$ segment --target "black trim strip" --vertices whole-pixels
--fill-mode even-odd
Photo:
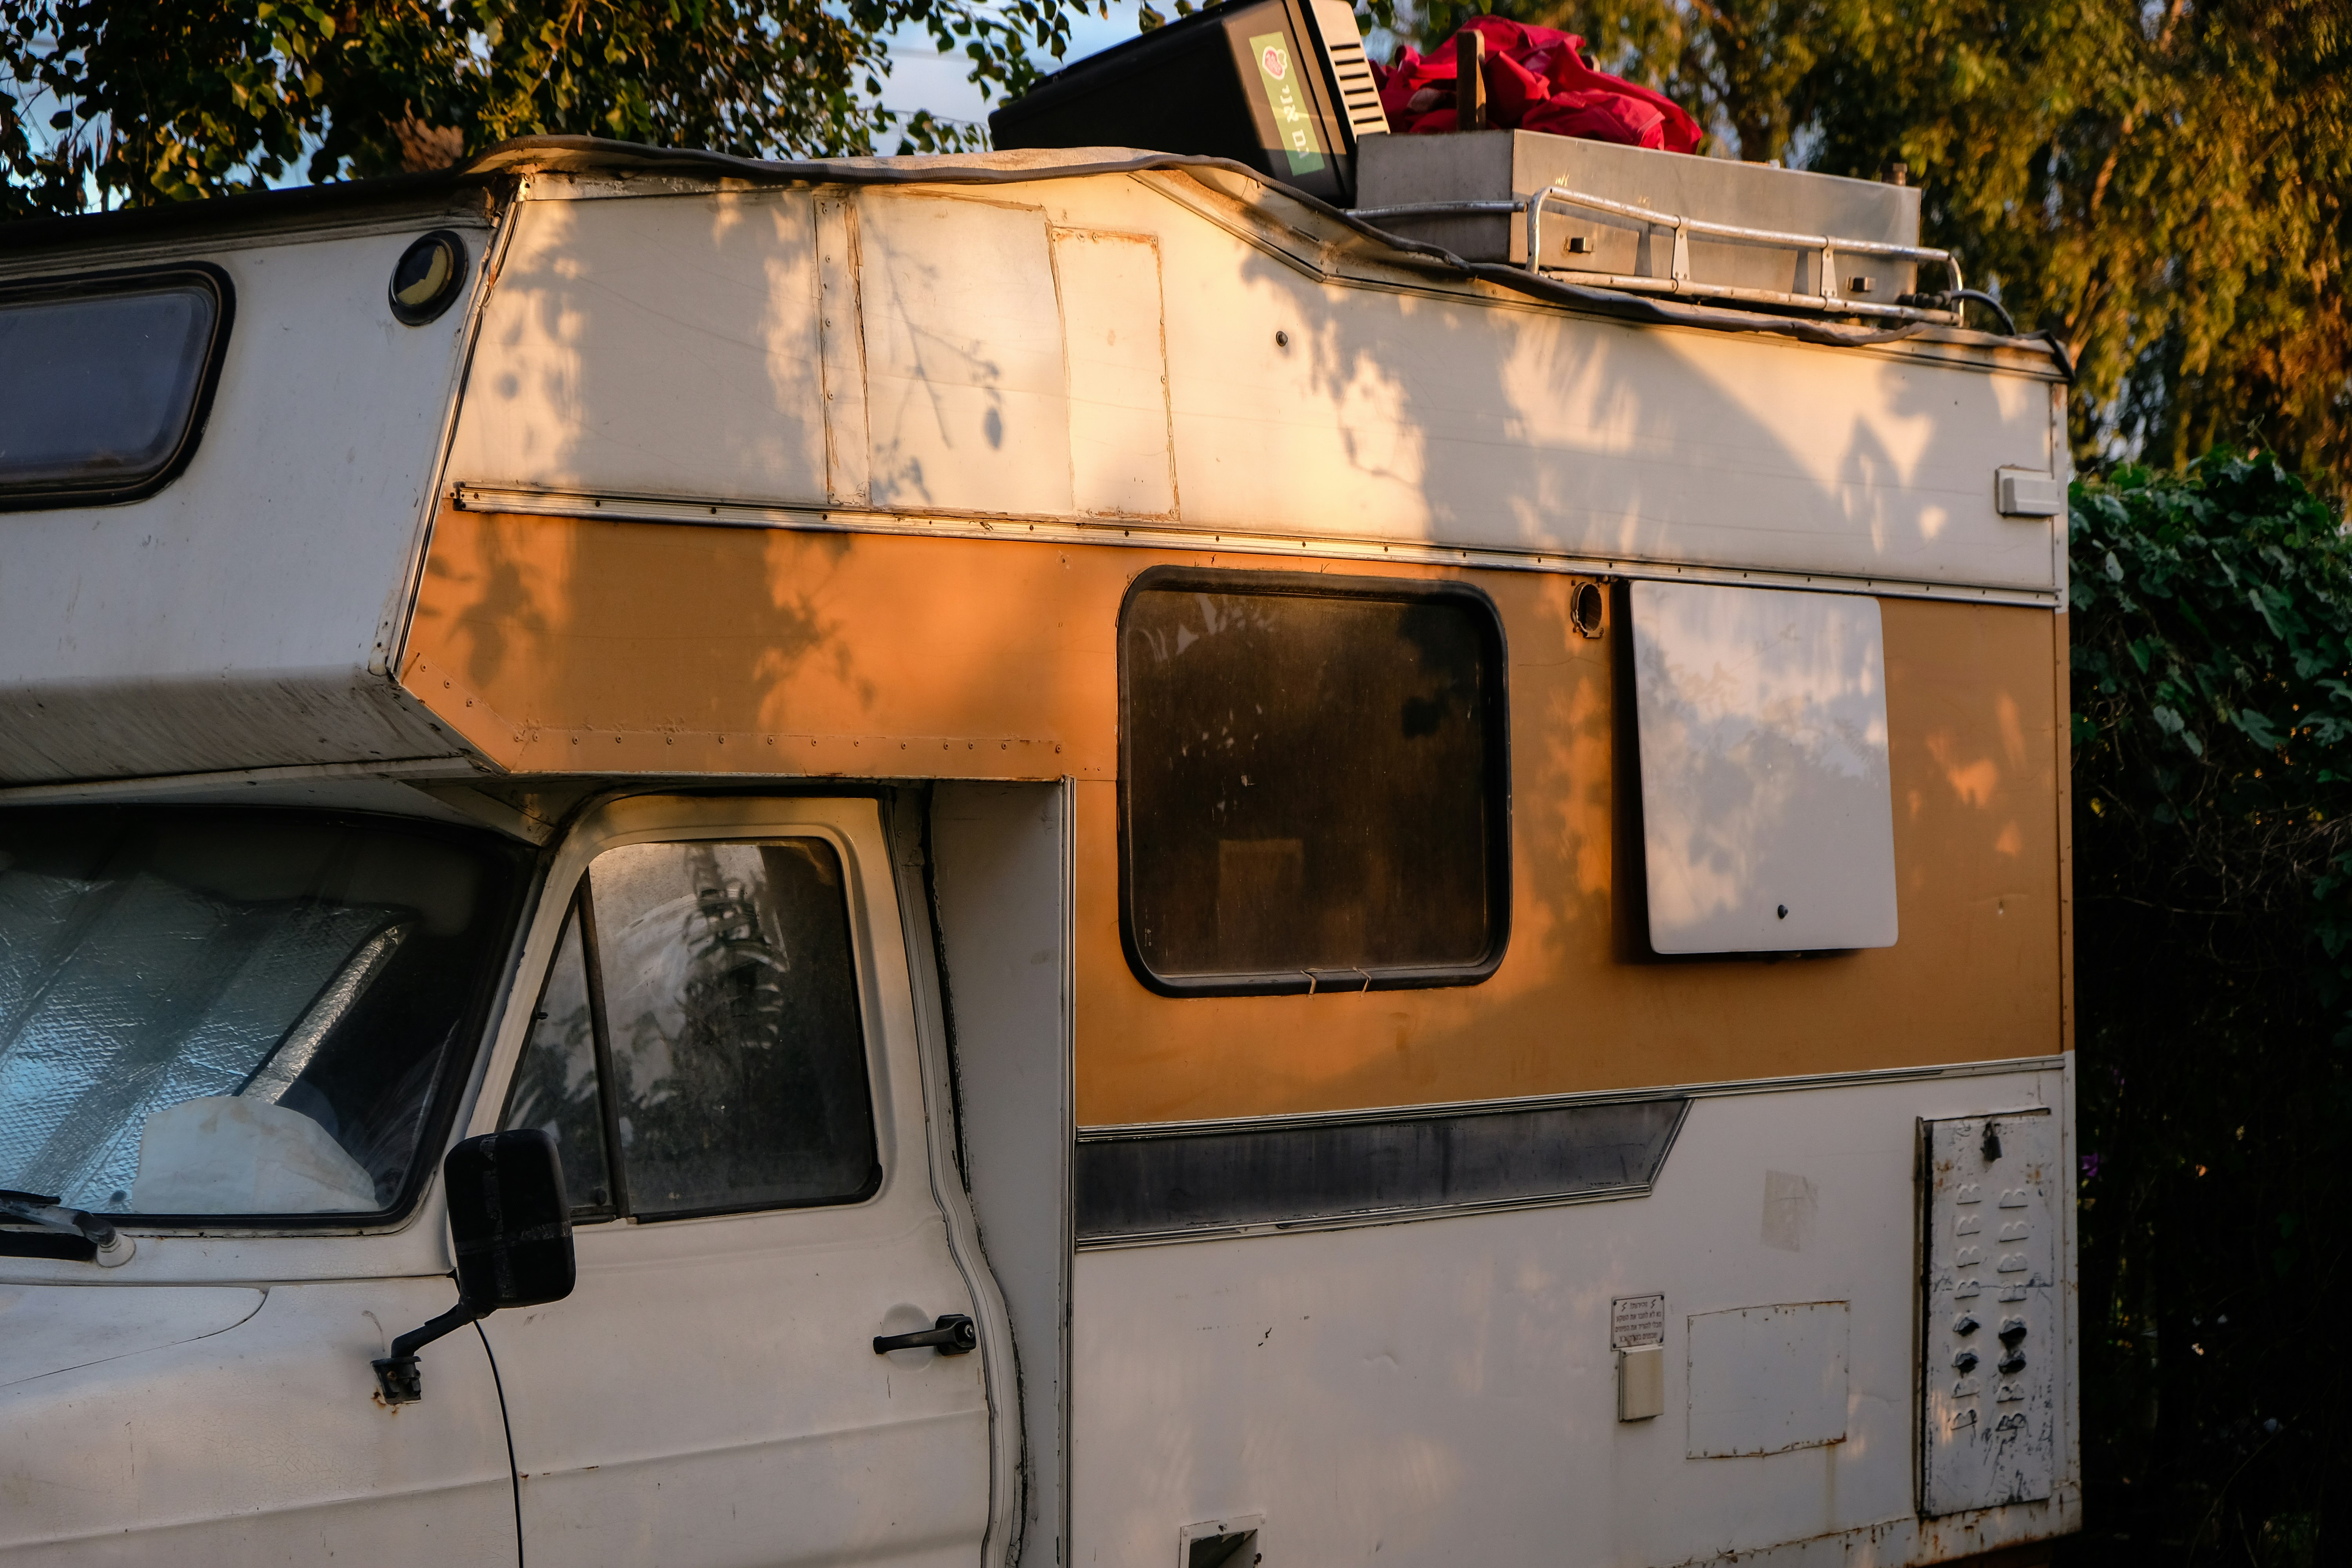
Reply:
[[[96,1245],[85,1237],[38,1230],[0,1229],[0,1258],[35,1258],[82,1262],[94,1261],[97,1251]]]
[[[1426,1217],[1475,1210],[1646,1194],[1664,1163],[1689,1105],[1684,1096],[1643,1100],[1501,1109],[1249,1128],[1136,1134],[1079,1142],[1073,1152],[1076,1233],[1080,1247]]]
[[[590,879],[583,866],[564,921],[577,923],[582,946],[583,987],[589,1002],[592,1051],[597,1079],[597,1093],[610,1210],[614,1216],[632,1213],[615,1092],[616,1074],[611,1053],[609,1026],[605,1012],[600,943],[594,920]],[[560,962],[562,927],[559,925],[557,952],[551,956],[545,985],[551,984],[556,962]],[[520,1077],[520,1059],[513,1077]]]

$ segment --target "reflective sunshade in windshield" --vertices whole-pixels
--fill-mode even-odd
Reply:
[[[518,867],[505,849],[377,819],[124,808],[0,814],[0,1187],[60,1198],[66,1206],[108,1215],[373,1215],[402,1202],[450,1069],[462,1051],[486,970],[499,957]]]
[[[228,324],[230,290],[216,268],[192,268],[0,291],[0,506],[17,508],[129,500],[169,479],[191,452]]]

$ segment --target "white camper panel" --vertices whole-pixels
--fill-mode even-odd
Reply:
[[[1078,1250],[1072,1282],[1070,1562],[1086,1564],[1171,1563],[1181,1531],[1198,1522],[1256,1514],[1265,1563],[1801,1564],[1927,1563],[2080,1528],[2079,1462],[2070,1400],[2038,1399],[2039,1487],[1977,1488],[1956,1508],[1918,1509],[1918,1368],[1923,1320],[1939,1351],[1948,1337],[1949,1289],[1923,1302],[1915,1247],[1919,1207],[1915,1128],[1968,1107],[2013,1107],[2044,1127],[2071,1128],[2068,1075],[2059,1058],[1864,1081],[1700,1087],[1652,1190],[1638,1202],[1597,1202],[1328,1230]],[[1619,1419],[1612,1302],[1663,1296],[1664,1408],[1654,1416]],[[2034,1331],[2059,1341],[2046,1365],[2072,1365],[2073,1318],[2049,1307]],[[2072,1207],[2058,1204],[2048,1232],[2062,1247]]]
[[[542,179],[521,212],[465,400],[448,475],[487,506],[751,522],[760,508],[826,511],[836,527],[1010,518],[1067,525],[1149,518],[1179,533],[1503,552],[1533,563],[1636,564],[1852,578],[1885,587],[2049,596],[2058,590],[2054,521],[2000,515],[1996,470],[2060,471],[2052,374],[2029,359],[1901,344],[1863,349],[1575,315],[1473,283],[1442,285],[1372,260],[1367,241],[1271,194],[1248,208],[1180,172],[982,188],[865,186],[838,199],[790,190],[619,198],[611,186]]]
[[[128,504],[0,514],[7,563],[0,582],[0,782],[184,773],[322,761],[366,763],[456,754],[461,747],[382,674],[390,629],[404,613],[457,377],[472,290],[424,327],[401,325],[386,308],[386,288],[396,260],[422,232],[457,226],[478,264],[489,232],[479,216],[437,210],[353,233],[316,233],[173,247],[172,257],[206,260],[227,273],[235,312],[209,418],[187,468],[152,498]],[[117,249],[100,258],[50,258],[16,275],[47,277],[140,265]]]
[[[549,487],[667,494],[715,490],[748,498],[823,499],[825,485],[824,426],[814,411],[823,399],[813,195],[789,188],[714,200],[696,196],[593,204],[533,202],[523,207],[489,302],[452,456],[452,479],[530,476]]]

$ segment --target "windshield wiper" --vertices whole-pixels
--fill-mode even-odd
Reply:
[[[135,1252],[135,1244],[104,1219],[79,1210],[62,1206],[60,1197],[0,1189],[0,1216],[87,1239],[94,1248],[94,1261],[109,1268],[128,1262]]]

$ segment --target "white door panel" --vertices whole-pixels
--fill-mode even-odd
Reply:
[[[972,1561],[988,1501],[987,1415],[978,1357],[909,1352],[877,1357],[871,1338],[970,1308],[933,1223],[793,1245],[794,1213],[678,1223],[709,1239],[694,1251],[645,1258],[646,1227],[614,1224],[579,1230],[580,1285],[568,1300],[490,1320],[513,1413],[528,1552],[535,1564],[755,1563],[917,1560],[927,1547],[969,1540],[962,1561]]]
[[[1066,1562],[1066,1338],[1069,1318],[1070,1017],[1067,928],[1070,868],[1068,785],[954,783],[934,786],[930,826],[935,901],[942,945],[952,957],[951,994],[958,1064],[962,1161],[980,1231],[1005,1299],[1009,1329],[1018,1349],[1018,1396],[1022,1425],[1021,1568],[1058,1568]]]
[[[889,865],[872,802],[639,802],[611,808],[559,858],[542,921],[576,920],[587,941],[553,943],[555,980],[535,1012],[546,1057],[522,1051],[509,1121],[556,1131],[566,1158],[575,1206],[579,1285],[566,1300],[488,1319],[513,1430],[525,1552],[535,1568],[656,1563],[698,1567],[847,1562],[906,1564],[978,1559],[991,1513],[990,1420],[982,1355],[873,1352],[872,1340],[975,1310],[932,1192],[914,1008]],[[841,1074],[816,1058],[851,1016],[871,1099],[871,1153],[844,1132]],[[698,1028],[728,1030],[740,1080],[719,1071]],[[847,913],[846,936],[809,912],[830,897]],[[611,1193],[581,1177],[613,1149]],[[682,846],[672,865],[643,847]],[[573,915],[563,907],[581,882],[588,892]],[[803,1149],[822,1133],[832,1153]]]
[[[2036,1109],[2021,1114],[1927,1121],[1922,1130],[1927,1142],[1921,1400],[1922,1514],[1939,1516],[2049,1498],[2059,1484],[2063,1394],[2059,1313],[2061,1177],[2063,1172],[2056,1118]]]

